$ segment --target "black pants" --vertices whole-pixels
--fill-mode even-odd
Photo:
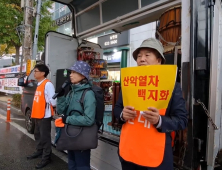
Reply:
[[[90,154],[91,150],[80,151],[76,151],[68,150],[68,169],[71,170],[88,170],[92,169],[90,167]]]
[[[165,165],[161,164],[160,166],[155,168],[147,167],[143,167],[130,162],[128,162],[124,160],[121,161],[122,169],[123,170],[173,170],[173,166],[169,163],[169,164],[166,163]]]
[[[147,167],[143,167],[130,162],[129,162],[122,160],[122,162],[121,160],[122,170],[148,170],[148,168]]]
[[[36,143],[36,148],[37,152],[41,152],[42,154],[42,160],[46,160],[51,158],[51,119],[53,118],[49,117],[51,118],[35,119],[35,126],[34,135]]]

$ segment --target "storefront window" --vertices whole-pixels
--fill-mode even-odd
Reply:
[[[63,4],[61,4],[61,2],[59,8],[61,8],[65,5]]]
[[[62,26],[59,26],[57,31],[61,33],[64,33],[64,25],[60,25]]]
[[[108,71],[108,80],[116,81],[120,81],[120,68],[110,68],[106,71]]]
[[[120,81],[120,63],[122,52],[123,51],[116,51],[118,52],[111,51],[109,52],[107,52],[103,54],[103,59],[107,61],[108,65],[107,66],[108,76],[108,80],[116,81]]]
[[[59,10],[56,10],[55,13],[55,20],[59,18]]]
[[[65,24],[64,27],[64,34],[71,35],[72,33],[71,26],[71,22],[69,22]]]
[[[59,18],[60,17],[61,17],[70,12],[69,8],[65,5],[57,3],[55,3],[55,5],[53,7],[54,16],[53,19],[55,20]]]
[[[65,15],[65,7],[67,6],[63,6],[59,9],[60,13],[60,17],[64,15]]]
[[[72,24],[71,17],[70,11],[68,7],[68,6],[58,3],[55,3],[53,9],[54,7],[54,11],[52,13],[52,19],[56,21],[54,22],[59,26],[57,30],[59,32],[67,35],[71,35],[73,34],[72,27],[71,22]]]
[[[69,8],[68,7],[67,5],[66,8],[66,14],[70,12],[71,12]]]
[[[55,10],[59,9],[59,7],[60,3],[55,3]]]
[[[143,7],[149,5],[158,1],[160,0],[152,0],[146,1],[148,0],[142,0],[141,3],[142,8]]]
[[[72,32],[71,22],[72,21],[69,22],[58,27],[57,31],[64,34],[68,35],[72,35],[73,31]]]
[[[55,13],[52,13],[51,16],[52,20],[55,20],[55,16],[54,18]]]

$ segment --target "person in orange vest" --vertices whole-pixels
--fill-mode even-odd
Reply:
[[[31,118],[34,119],[35,127],[34,131],[34,135],[36,143],[36,151],[32,154],[28,156],[27,157],[28,160],[33,159],[40,157],[41,157],[41,161],[36,165],[35,169],[40,169],[46,166],[51,160],[51,123],[52,117],[54,113],[53,107],[56,106],[56,100],[52,99],[53,95],[55,94],[55,90],[53,84],[46,78],[49,73],[49,69],[46,65],[42,64],[40,64],[35,66],[34,71],[34,76],[38,83],[35,93],[33,101],[32,111]]]
[[[183,98],[181,89],[179,83],[175,83],[174,89],[169,103],[167,108],[159,110],[151,106],[147,106],[147,110],[141,111],[136,111],[133,106],[123,106],[122,92],[119,93],[119,97],[115,105],[114,112],[116,118],[123,124],[120,137],[119,152],[120,159],[122,167],[122,170],[173,170],[173,156],[171,143],[172,141],[171,132],[179,130],[185,129],[187,125],[188,119],[187,111],[185,107],[185,101]],[[137,63],[138,66],[151,65],[159,65],[165,63],[165,58],[163,54],[164,49],[161,43],[157,39],[153,38],[150,38],[143,41],[140,47],[136,49],[133,53],[133,57]],[[131,121],[134,120],[139,120],[139,116],[143,118],[143,122],[147,122],[149,126],[142,125],[137,121]]]

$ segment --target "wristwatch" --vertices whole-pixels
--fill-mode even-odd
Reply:
[[[125,122],[126,122],[123,117],[123,112],[121,112],[120,117],[121,120]]]

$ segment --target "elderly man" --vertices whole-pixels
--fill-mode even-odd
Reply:
[[[150,122],[153,130],[147,130],[141,133],[137,133],[137,137],[138,138],[132,138],[133,134],[131,133],[136,133],[135,131],[127,131],[123,128],[121,132],[120,141],[119,152],[122,170],[173,170],[173,156],[171,143],[172,141],[171,132],[184,129],[186,128],[188,120],[187,116],[187,112],[185,108],[185,102],[182,96],[182,92],[179,84],[175,82],[175,86],[172,95],[165,113],[160,115],[160,111],[154,107],[147,106],[147,110],[143,111],[143,116],[146,120]],[[133,57],[137,63],[138,66],[151,65],[160,65],[165,63],[165,58],[163,54],[163,47],[161,43],[157,40],[153,38],[150,38],[143,41],[140,47],[136,49],[133,53]],[[124,106],[123,103],[122,94],[120,91],[119,97],[114,109],[115,118],[119,119],[120,123],[124,123],[135,118],[137,114],[133,106]],[[150,139],[155,139],[156,142],[149,141],[149,144],[145,145],[141,147],[141,139],[145,140],[146,136],[153,137]],[[141,159],[145,160],[147,166],[141,165]],[[145,152],[138,148],[144,148]],[[128,143],[134,143],[134,146],[133,146]],[[164,137],[159,137],[162,133]],[[143,154],[145,153],[149,153],[149,155]],[[137,148],[138,144],[140,146]],[[158,147],[161,145],[162,147]]]

